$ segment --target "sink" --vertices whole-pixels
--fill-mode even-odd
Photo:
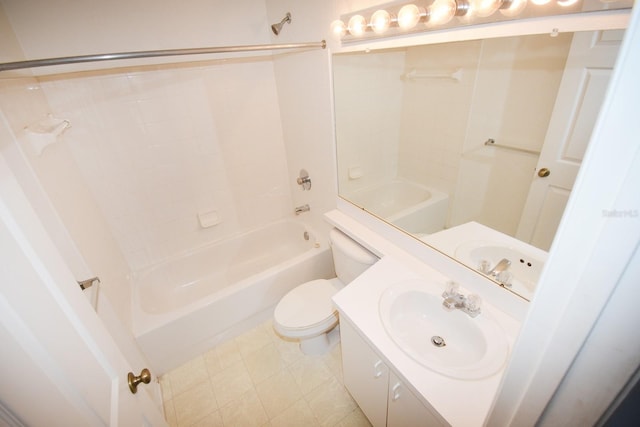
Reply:
[[[501,259],[505,258],[512,262],[509,269],[513,277],[511,290],[528,299],[532,298],[537,283],[544,263],[544,261],[525,251],[515,247],[489,241],[469,241],[458,246],[455,252],[455,257],[460,261],[473,268],[477,269],[482,260],[488,261],[491,266],[495,266]]]
[[[485,310],[474,319],[459,309],[448,311],[442,306],[443,298],[438,291],[441,287],[423,280],[415,279],[397,283],[382,293],[379,304],[379,314],[384,327],[391,339],[409,356],[424,367],[452,378],[470,380],[485,378],[494,374],[502,368],[507,358],[509,346],[504,332]]]

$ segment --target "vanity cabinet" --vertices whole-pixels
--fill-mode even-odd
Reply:
[[[393,370],[389,368],[378,354],[368,343],[363,340],[353,326],[342,317],[340,326],[343,366],[344,385],[350,393],[374,427],[437,426],[447,425],[420,401]]]

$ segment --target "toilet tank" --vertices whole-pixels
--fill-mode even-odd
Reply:
[[[329,235],[332,251],[336,275],[344,284],[348,284],[361,274],[378,260],[379,258],[356,242],[340,231],[334,228],[330,231]]]

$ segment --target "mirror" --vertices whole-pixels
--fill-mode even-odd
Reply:
[[[605,31],[533,35],[465,41],[364,52],[338,53],[333,56],[339,196],[403,230],[527,299],[532,296],[538,276],[567,201],[607,87],[623,31]],[[510,266],[499,265],[504,257],[510,261]]]

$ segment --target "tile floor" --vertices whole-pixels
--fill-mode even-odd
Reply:
[[[275,334],[270,320],[231,341],[221,344],[161,377],[160,382],[163,393],[166,419],[171,427],[268,426],[276,427],[285,426],[369,427],[368,421],[342,384],[341,350],[339,345],[324,356],[307,356],[300,352],[297,342],[285,341]]]

